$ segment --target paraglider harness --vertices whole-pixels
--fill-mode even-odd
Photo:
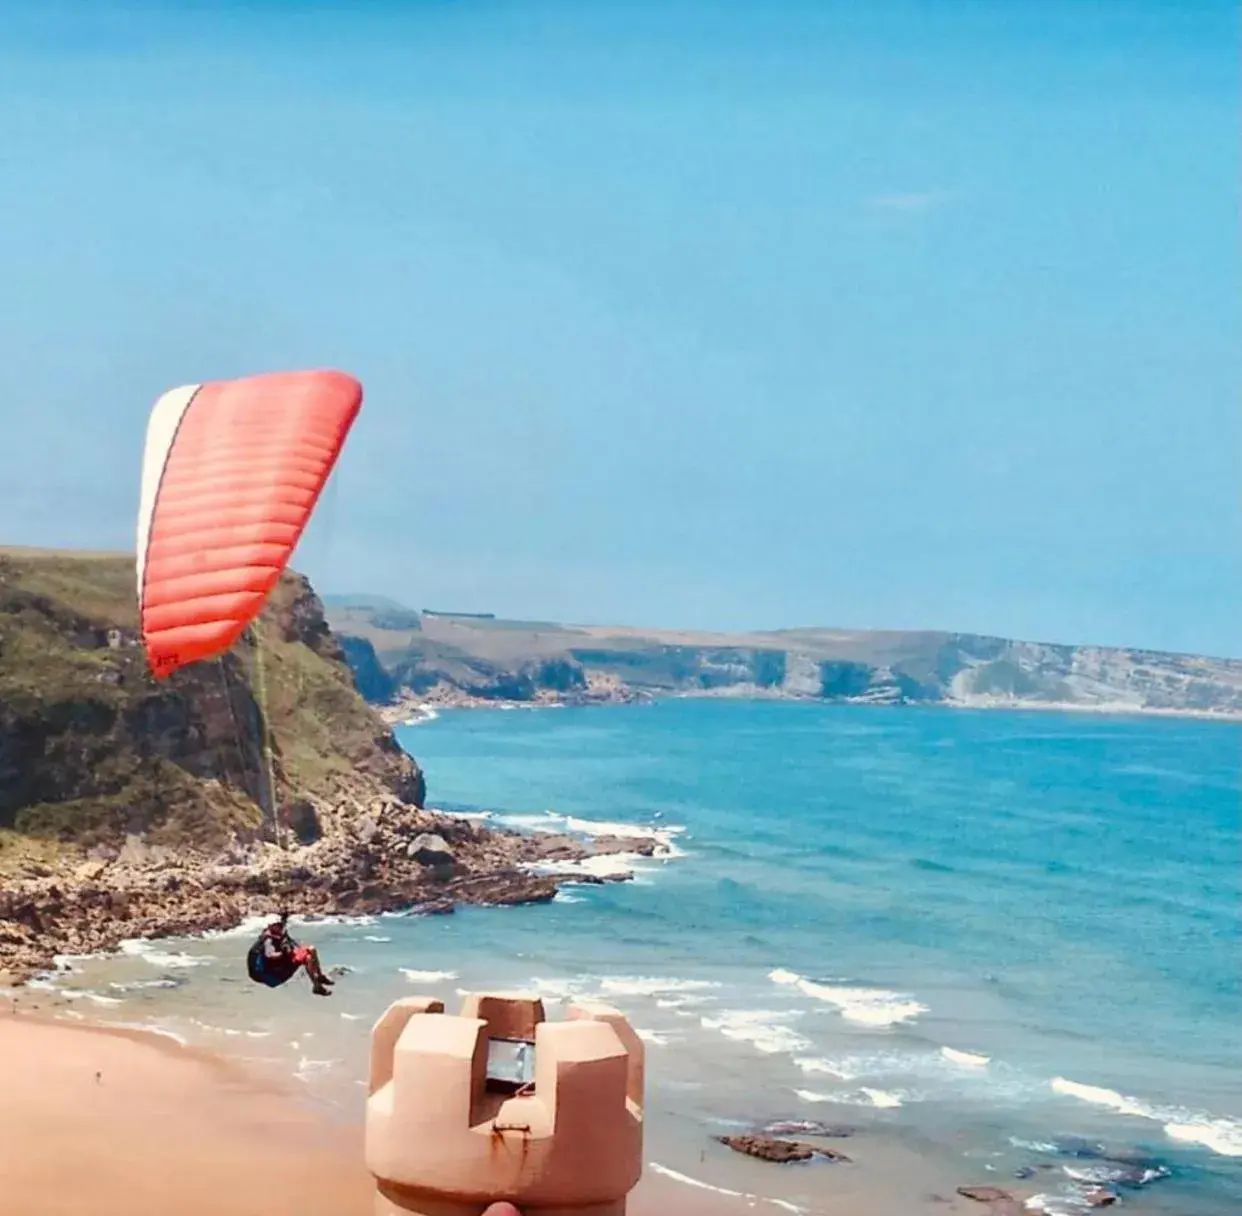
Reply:
[[[251,981],[271,987],[287,982],[297,968],[291,963],[273,969],[266,955],[265,945],[270,936],[271,925],[267,925],[249,948],[247,955],[247,970]],[[285,930],[283,938],[287,951],[292,953],[299,945]],[[284,928],[288,913],[281,915],[278,922]]]

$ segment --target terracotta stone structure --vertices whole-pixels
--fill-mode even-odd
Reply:
[[[628,1195],[641,1176],[644,1072],[644,1047],[622,1014],[607,1005],[571,1004],[566,1021],[546,1021],[542,1000],[529,994],[466,995],[460,1015],[445,1014],[443,1002],[422,996],[394,1002],[373,1030],[366,1126],[366,1160],[377,1181],[376,1216],[479,1216],[492,1201],[510,1200],[529,1216],[625,1216]]]

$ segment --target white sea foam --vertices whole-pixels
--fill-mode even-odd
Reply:
[[[163,1026],[144,1023],[118,1022],[108,1021],[109,1028],[129,1030],[144,1034],[155,1035],[172,1040],[182,1047],[187,1047],[189,1043],[186,1037]]]
[[[793,1092],[804,1101],[812,1103],[830,1103],[842,1105],[868,1107],[880,1109],[894,1109],[902,1107],[906,1101],[917,1100],[914,1096],[904,1092],[895,1092],[860,1086],[857,1091],[824,1092],[795,1088]]]
[[[611,821],[594,821],[566,815],[563,822],[567,830],[593,838],[606,837],[639,840],[653,840],[657,847],[656,857],[681,858],[685,854],[676,843],[676,838],[686,832],[685,825],[671,825],[663,824],[659,827]]]
[[[699,1023],[705,1028],[715,1030],[731,1040],[749,1043],[764,1054],[794,1053],[810,1046],[809,1041],[785,1024],[796,1016],[788,1011],[758,1010],[726,1010],[715,1016],[702,1016]]]
[[[342,1011],[339,1016],[342,1020],[353,1021],[363,1020],[364,1015],[351,1013]]]
[[[523,830],[551,833],[556,833],[564,830],[564,817],[550,812],[542,814],[508,813],[499,816],[498,821],[506,826]]]
[[[1079,1194],[1054,1195],[1041,1193],[1027,1198],[1024,1206],[1029,1211],[1042,1214],[1042,1216],[1077,1216],[1091,1208],[1091,1203],[1086,1197]]]
[[[169,978],[161,978],[157,979],[126,982],[110,982],[109,987],[116,991],[125,993],[151,989],[174,989],[180,987],[179,981]]]
[[[548,810],[541,814],[508,814],[500,816],[498,821],[516,829],[546,833],[570,832],[593,839],[607,837],[654,842],[654,852],[650,855],[638,851],[599,855],[579,860],[559,860],[522,863],[521,868],[530,873],[569,878],[580,876],[595,879],[632,881],[635,885],[650,885],[641,872],[685,855],[674,839],[686,831],[683,825],[647,826],[622,822],[589,820]]]
[[[656,1004],[658,1008],[674,1011],[682,1016],[693,1016],[690,1010],[696,1007],[711,1003],[715,999],[708,995],[692,993],[685,993],[677,995],[657,997]]]
[[[820,1092],[796,1088],[793,1091],[801,1100],[812,1103],[825,1103],[837,1101],[834,1095]]]
[[[601,991],[629,996],[662,997],[672,994],[680,997],[719,988],[721,984],[711,981],[664,977],[609,976],[601,978],[599,985]]]
[[[754,1207],[756,1203],[765,1203],[801,1216],[806,1210],[786,1200],[765,1197],[750,1193],[717,1186],[681,1173],[656,1162],[649,1162],[649,1168],[655,1173],[667,1178],[672,1181],[698,1189],[721,1195],[749,1200],[749,1206]]]
[[[1055,1154],[1058,1150],[1056,1143],[1040,1141],[1031,1141],[1012,1136],[1008,1138],[1011,1146],[1042,1154]]]
[[[192,936],[193,940],[213,941],[219,939],[253,938],[279,917],[281,910],[274,908],[267,913],[248,916],[232,928],[207,930]],[[371,927],[377,924],[377,918],[372,915],[292,915],[287,922],[291,928],[305,929],[323,926],[350,927]]]
[[[869,1087],[860,1087],[860,1092],[872,1106],[883,1109],[902,1107],[904,1100],[903,1096],[890,1092]]]
[[[666,1035],[656,1031],[642,1028],[636,1028],[635,1032],[640,1039],[646,1043],[656,1046],[663,1047],[669,1045],[669,1039]]]
[[[54,969],[59,972],[72,972],[79,969],[74,965],[92,960],[92,955],[76,954],[55,954],[52,961]]]
[[[494,811],[459,811],[434,808],[428,808],[428,813],[449,818],[466,821],[486,821],[495,818]]]
[[[215,960],[211,957],[187,954],[182,952],[172,953],[160,949],[147,939],[128,939],[120,943],[120,953],[133,957],[137,957],[154,966],[169,968],[187,968],[211,965]]]
[[[842,1062],[821,1057],[802,1057],[795,1060],[796,1065],[804,1072],[810,1074],[825,1074],[843,1080],[852,1080],[858,1075]]]
[[[597,855],[578,860],[564,860],[522,863],[522,868],[531,873],[552,876],[558,875],[572,877],[580,875],[600,879],[633,879],[635,863],[645,860],[638,855],[621,853]]]
[[[121,1006],[124,1002],[122,998],[106,996],[93,991],[83,991],[81,994],[83,998],[97,1005],[108,1007]]]
[[[1149,1109],[1135,1099],[1128,1098],[1110,1089],[1078,1083],[1058,1076],[1051,1083],[1051,1089],[1064,1095],[1073,1097],[1085,1102],[1110,1108],[1121,1114],[1140,1117],[1153,1117]]]
[[[607,837],[640,841],[652,840],[656,848],[654,859],[664,860],[685,856],[675,839],[687,832],[684,825],[670,824],[650,825],[628,823],[621,821],[597,821],[547,810],[541,814],[533,813],[506,813],[498,816],[498,823],[521,830],[554,833],[568,832],[594,839]]]
[[[570,999],[579,993],[581,982],[567,979],[555,978],[533,977],[529,984],[547,999],[556,1000]]]
[[[365,935],[364,940],[373,943],[382,944],[386,944],[392,941],[391,937],[379,935]]]
[[[780,985],[795,987],[805,995],[829,1004],[838,1009],[844,1019],[860,1024],[876,1027],[887,1027],[911,1020],[928,1011],[926,1006],[907,995],[883,989],[831,985],[815,982],[786,969],[777,968],[768,975],[771,980]]]
[[[264,929],[276,919],[278,912],[274,912],[266,915],[252,915],[245,918],[237,925],[227,929],[215,929],[203,931],[198,937],[203,940],[227,939],[257,936]]]
[[[1027,1099],[1041,1084],[1010,1069],[989,1067],[985,1064],[959,1063],[938,1049],[894,1047],[888,1050],[839,1056],[798,1056],[794,1062],[808,1077],[830,1077],[839,1081],[865,1083],[886,1091],[904,1093],[909,1085],[940,1090],[984,1087],[990,1098],[997,1099],[1003,1095],[1015,1101]]]
[[[650,1162],[649,1166],[652,1171],[673,1181],[699,1189],[733,1197],[747,1197],[745,1193],[731,1189],[719,1187],[681,1173],[656,1162]]]
[[[959,1050],[946,1046],[942,1046],[939,1053],[946,1059],[954,1063],[973,1068],[985,1068],[990,1062],[990,1057],[980,1054]]]
[[[294,1074],[297,1078],[305,1082],[310,1081],[315,1077],[327,1072],[341,1062],[337,1059],[317,1060],[301,1056]]]
[[[458,973],[452,971],[420,970],[401,968],[397,969],[412,983],[438,983],[458,979]]]
[[[62,989],[51,983],[40,983],[32,980],[27,987],[37,987],[56,992],[58,996],[65,1000],[72,1001],[84,1000],[102,1006],[114,1007],[124,1004],[123,998],[107,996],[92,990],[68,988]]]
[[[1057,1076],[1050,1084],[1054,1091],[1087,1103],[1104,1107],[1126,1116],[1146,1119],[1162,1124],[1166,1137],[1182,1143],[1195,1143],[1221,1156],[1242,1157],[1242,1120],[1216,1117],[1207,1113],[1191,1111],[1185,1108],[1153,1104],[1104,1087],[1088,1085]]]
[[[1169,1122],[1164,1127],[1164,1132],[1169,1138],[1182,1143],[1197,1143],[1222,1156],[1242,1157],[1242,1121],[1231,1119],[1219,1119],[1204,1117],[1197,1120],[1185,1122]]]

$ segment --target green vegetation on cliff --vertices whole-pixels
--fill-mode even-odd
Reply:
[[[304,578],[288,573],[271,597],[258,625],[258,648],[244,640],[220,659],[194,665],[157,684],[147,669],[137,630],[133,557],[10,549],[0,551],[0,859],[59,847],[114,848],[129,836],[181,850],[211,850],[235,839],[270,835],[263,808],[272,809],[264,744],[265,727],[270,741],[277,818],[305,825],[317,806],[329,808],[352,793],[384,792],[421,805],[423,776],[358,693],[344,655],[325,622],[322,606]]]

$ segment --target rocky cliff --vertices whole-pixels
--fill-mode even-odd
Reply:
[[[416,631],[389,605],[381,612],[355,599],[332,610],[333,625],[346,636],[357,671],[381,669],[395,689],[374,681],[379,700],[406,699],[458,703],[619,700],[658,695],[730,695],[889,705],[922,703],[966,707],[1058,708],[1242,716],[1242,661],[1115,648],[1040,644],[969,634],[801,629],[734,636],[423,616]]]
[[[325,622],[322,607],[304,578],[288,574],[275,590],[258,626],[258,646],[244,641],[220,659],[186,668],[160,684],[149,675],[138,640],[131,560],[51,554],[0,557],[0,826],[28,837],[87,847],[114,845],[132,834],[169,847],[214,848],[236,837],[273,835],[303,801],[323,809],[348,796],[387,794],[418,805],[424,799],[423,775],[357,693],[344,654]]]
[[[456,901],[503,903],[551,899],[558,882],[531,874],[528,864],[545,858],[549,842],[473,827],[424,810],[424,775],[357,690],[345,653],[325,621],[322,605],[305,579],[289,573],[271,596],[255,635],[219,659],[195,665],[158,684],[149,674],[137,632],[132,558],[0,550],[0,969],[26,975],[56,954],[108,949],[126,938],[225,926],[280,904],[296,911],[378,910],[419,904],[445,911]],[[562,841],[558,859],[587,856],[591,849]]]

